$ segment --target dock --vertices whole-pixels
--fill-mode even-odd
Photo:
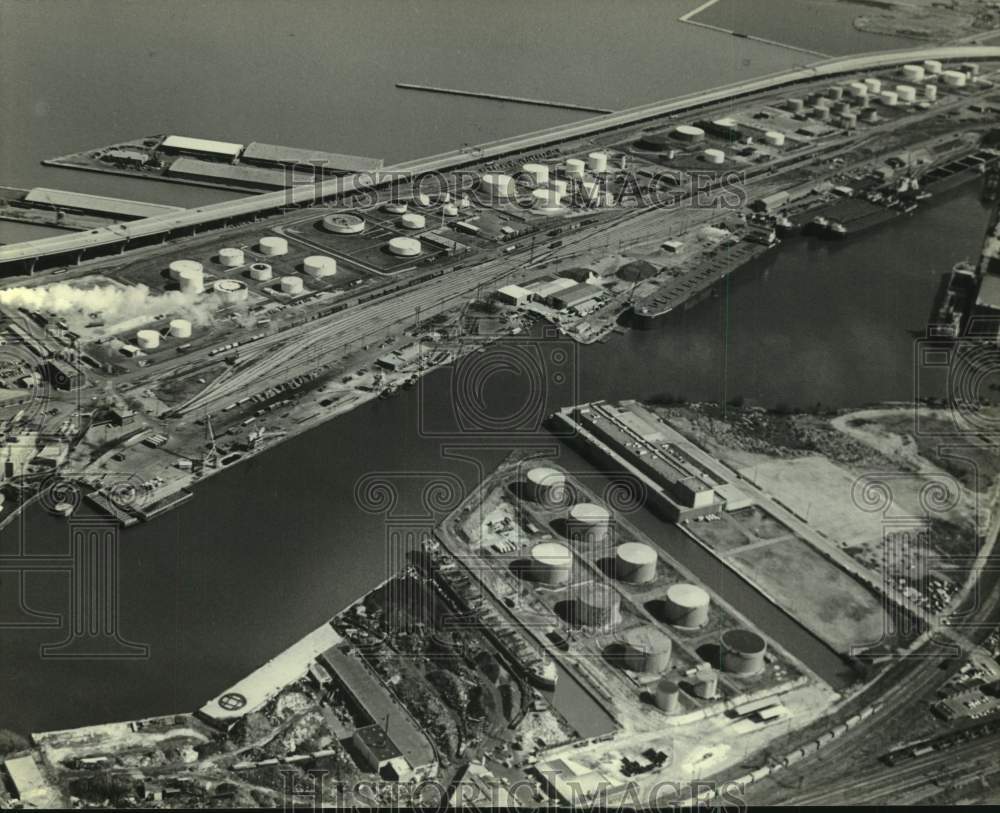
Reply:
[[[616,112],[608,109],[571,103],[493,93],[455,89],[409,83],[396,83],[397,88],[450,95],[464,96],[539,106],[602,114],[610,114]]]

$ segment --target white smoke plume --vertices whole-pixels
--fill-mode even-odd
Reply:
[[[71,325],[82,325],[93,321],[93,314],[98,313],[100,320],[108,323],[122,321],[142,316],[181,316],[199,324],[209,323],[218,304],[214,296],[174,291],[158,294],[143,284],[131,286],[99,285],[88,287],[79,287],[64,282],[46,286],[13,288],[0,291],[0,305],[60,316]]]

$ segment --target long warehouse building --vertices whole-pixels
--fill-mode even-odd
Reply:
[[[171,237],[196,233],[200,227],[233,223],[341,196],[357,189],[386,184],[398,177],[457,168],[544,145],[579,138],[670,114],[825,77],[883,68],[929,59],[944,61],[1000,60],[1000,47],[967,45],[908,49],[828,59],[798,69],[773,74],[630,109],[492,142],[473,150],[459,149],[387,167],[362,179],[351,175],[289,189],[190,209],[183,212],[83,232],[0,246],[0,271],[9,274],[30,272],[38,268],[37,260],[44,258],[44,268],[123,251],[132,246],[151,245]]]

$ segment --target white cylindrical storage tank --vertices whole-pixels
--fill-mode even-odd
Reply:
[[[707,623],[709,618],[710,596],[704,589],[692,584],[680,583],[672,585],[667,589],[664,604],[665,621],[672,625],[684,628],[698,628],[703,626]]]
[[[480,180],[480,188],[489,198],[498,199],[506,199],[512,197],[516,191],[516,187],[513,178],[508,175],[500,173],[485,173]]]
[[[967,82],[967,75],[961,71],[947,70],[941,74],[942,79],[946,85],[950,87],[961,88],[966,86]]]
[[[602,543],[607,541],[612,520],[610,512],[602,506],[585,502],[576,504],[570,509],[567,521],[568,538],[585,543]]]
[[[879,100],[886,106],[893,107],[898,105],[899,98],[897,93],[894,91],[890,91],[886,90],[879,93]]]
[[[267,256],[279,256],[287,254],[288,248],[287,240],[281,237],[270,235],[261,238],[259,241],[259,252]]]
[[[764,133],[765,142],[769,145],[777,147],[784,146],[786,138],[785,134],[779,131],[771,130]]]
[[[548,585],[564,584],[569,580],[573,559],[571,551],[564,545],[552,542],[546,542],[535,545],[531,551],[531,577],[534,581]]]
[[[249,269],[251,278],[256,281],[268,281],[272,279],[273,275],[272,267],[268,264],[264,263],[252,263]]]
[[[898,100],[905,103],[913,103],[916,99],[916,88],[912,86],[899,84],[895,88]]]
[[[245,301],[248,297],[248,289],[245,283],[238,280],[230,279],[216,281],[213,287],[214,292],[218,295],[224,304],[229,305],[234,305]]]
[[[415,199],[415,203],[419,206],[424,207],[429,207],[431,204],[431,199],[430,195],[426,193],[421,192],[416,195]]]
[[[302,293],[304,288],[303,280],[299,277],[293,276],[283,276],[280,281],[280,288],[282,293],[287,294],[294,295]]]
[[[335,275],[337,271],[337,263],[335,259],[331,257],[320,255],[313,255],[305,258],[303,262],[303,269],[306,274],[313,277],[318,278],[330,277]]]
[[[350,214],[338,214],[329,215],[324,217],[322,223],[325,230],[333,233],[342,234],[354,234],[362,232],[365,227],[365,223],[364,219],[356,215]]]
[[[849,83],[848,88],[850,95],[857,99],[863,99],[867,97],[869,92],[869,88],[868,85],[861,81],[856,81]]]
[[[143,350],[149,350],[156,349],[160,343],[160,333],[155,330],[145,329],[137,331],[136,338],[137,346]]]
[[[551,186],[552,190],[556,192],[560,195],[566,194],[568,190],[568,184],[565,180],[557,179],[551,182]]]
[[[791,98],[787,100],[787,106],[790,112],[797,114],[805,111],[805,101],[801,98]]]
[[[928,101],[935,101],[937,98],[937,93],[938,89],[936,85],[931,84],[923,85],[923,92],[924,98]]]
[[[530,179],[533,184],[537,186],[542,186],[548,183],[549,179],[549,168],[545,165],[537,163],[527,163],[522,166],[522,170]]]
[[[607,171],[608,157],[608,153],[601,151],[588,153],[588,165],[591,171],[597,173],[603,173]]]
[[[463,194],[458,202],[458,208],[461,209],[469,208],[471,206],[471,202],[467,194]]]
[[[186,268],[181,271],[178,280],[181,292],[187,294],[199,294],[203,292],[204,288],[204,278],[200,266],[197,268]]]
[[[407,202],[398,201],[395,201],[385,204],[384,209],[388,212],[394,214],[402,214],[407,212],[408,206]]]
[[[645,673],[663,673],[669,668],[672,645],[672,639],[654,625],[627,630],[621,637],[624,665],[630,671]]]
[[[563,472],[553,468],[537,466],[530,469],[526,472],[527,495],[529,499],[544,505],[558,505],[566,499],[567,493],[566,478]]]
[[[196,272],[200,275],[203,271],[203,267],[201,263],[191,260],[182,259],[170,262],[168,268],[169,277],[175,281],[179,281],[182,273],[186,271],[191,272]]]
[[[227,247],[219,250],[219,260],[222,265],[228,267],[236,267],[244,264],[244,252],[238,248]]]
[[[421,214],[411,213],[407,213],[402,216],[400,222],[402,227],[408,229],[420,229],[425,228],[426,224],[425,216]]]
[[[647,583],[655,579],[658,558],[655,550],[648,545],[642,543],[628,542],[617,547],[615,560],[616,570],[616,576],[619,580],[634,584],[640,584]]]
[[[584,176],[586,165],[582,159],[570,158],[565,161],[565,175],[570,178],[579,179]]]
[[[413,238],[397,237],[389,240],[389,251],[393,254],[399,256],[416,256],[420,254],[422,250],[422,246],[419,240]]]
[[[909,82],[914,82],[923,81],[925,74],[925,70],[924,66],[915,64],[907,64],[901,67],[901,75]]]
[[[691,125],[679,125],[672,130],[672,135],[676,138],[683,141],[693,142],[702,140],[705,136],[705,131],[699,127]]]
[[[718,165],[724,163],[725,159],[725,153],[723,150],[714,148],[707,148],[703,153],[705,160],[709,163]]]
[[[933,75],[941,74],[943,66],[941,62],[937,60],[924,60],[923,64],[926,74]]]
[[[606,583],[596,583],[592,582],[582,586],[579,590],[575,599],[573,610],[574,616],[572,620],[576,623],[587,626],[596,627],[603,627],[617,620],[620,615],[620,596]]]
[[[182,339],[190,338],[192,334],[192,325],[190,321],[186,319],[174,319],[169,322],[169,333],[171,337]]]
[[[654,693],[654,704],[661,710],[668,713],[674,713],[678,711],[680,707],[680,692],[679,685],[674,681],[665,677],[658,682]]]
[[[844,94],[844,88],[840,86],[833,86],[828,89],[826,96],[834,101],[838,101],[842,99]]]
[[[759,673],[764,667],[764,658],[767,648],[766,641],[757,633],[744,629],[733,629],[723,632],[721,641],[723,669],[729,673],[741,675],[751,675]]]
[[[547,209],[552,210],[560,208],[562,204],[562,194],[555,190],[545,189],[536,189],[532,191],[532,203],[534,207],[541,209]]]
[[[453,203],[445,203],[442,208],[442,212],[444,216],[453,217],[458,215],[458,207]]]
[[[882,83],[881,79],[873,77],[868,77],[863,80],[864,82],[869,88],[871,93],[878,93],[882,87]]]

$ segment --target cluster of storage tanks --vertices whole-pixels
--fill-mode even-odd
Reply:
[[[136,332],[136,345],[143,351],[155,350],[160,346],[162,335],[159,330],[151,329],[143,329]],[[182,339],[189,339],[192,334],[192,324],[188,319],[177,318],[169,322],[167,333],[171,338]]]
[[[193,260],[182,259],[170,262],[168,268],[169,277],[179,284],[181,292],[188,294],[201,294],[204,290],[204,273],[202,264]]]
[[[681,709],[680,686],[674,677],[665,676],[657,684],[653,694],[654,704],[660,709],[668,713],[675,713]],[[718,692],[718,673],[711,669],[698,672],[691,681],[692,691],[695,697],[702,699],[712,699],[716,697]]]

